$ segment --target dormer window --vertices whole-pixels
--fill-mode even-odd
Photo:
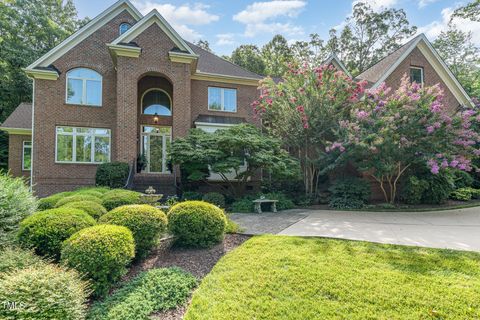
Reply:
[[[423,68],[419,67],[410,67],[410,82],[412,83],[416,82],[418,84],[423,85],[424,81],[424,77]]]
[[[128,31],[131,26],[129,23],[122,23],[121,25],[120,23],[119,30],[119,34],[121,35],[127,31]]]

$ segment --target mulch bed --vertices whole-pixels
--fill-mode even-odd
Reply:
[[[250,238],[248,235],[234,234],[226,234],[223,242],[211,248],[205,249],[189,249],[172,246],[172,239],[164,239],[159,247],[153,251],[149,257],[143,261],[132,266],[129,272],[122,280],[129,280],[139,273],[154,268],[179,267],[192,274],[200,280],[204,278],[209,273],[220,258],[227,253],[237,247]],[[182,318],[190,302],[174,309],[164,311],[152,315],[152,319],[176,320]]]

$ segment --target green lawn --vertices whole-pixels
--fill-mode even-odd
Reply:
[[[203,281],[194,295],[185,319],[356,319],[480,319],[480,254],[446,250],[441,250],[326,239],[277,236],[262,236],[252,238],[234,251],[222,258],[212,271]]]

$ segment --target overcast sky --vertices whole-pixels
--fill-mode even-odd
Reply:
[[[192,1],[169,0],[133,0],[132,2],[143,15],[156,8],[177,31],[181,36],[190,41],[202,39],[208,40],[212,49],[218,54],[230,54],[233,49],[241,44],[256,44],[260,46],[271,39],[274,34],[281,33],[290,41],[301,40],[307,40],[310,33],[317,33],[325,40],[328,36],[328,32],[332,27],[339,26],[352,11],[352,6],[357,0],[285,0],[263,1],[232,0]],[[439,0],[366,0],[376,9],[383,7],[403,8],[406,12],[410,23],[419,27],[419,31],[425,33],[431,41],[446,27],[454,9],[469,1]],[[74,0],[80,17],[94,17],[117,0]],[[456,19],[455,21],[460,29],[474,32],[474,42],[480,46],[480,22],[474,22]]]

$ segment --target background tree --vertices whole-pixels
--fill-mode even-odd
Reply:
[[[213,52],[210,47],[209,41],[201,39],[195,42],[194,43],[194,44],[203,49],[209,52]]]
[[[471,32],[464,32],[456,28],[456,26],[450,23],[448,31],[442,31],[438,37],[432,44],[444,60],[470,96],[475,97],[480,97],[480,49],[472,43],[472,36]]]
[[[21,69],[29,65],[75,31],[88,20],[79,20],[72,0],[63,1],[57,0],[5,0],[0,2],[0,122],[3,122],[18,105],[18,103],[31,101],[31,82]],[[6,166],[6,149],[8,145],[6,133],[0,132],[0,165]]]
[[[231,56],[229,60],[234,63],[250,71],[261,75],[265,75],[265,64],[262,57],[261,53],[257,46],[253,45],[241,45],[233,51]]]
[[[331,30],[328,45],[329,49],[337,54],[352,74],[355,75],[362,71],[396,49],[407,39],[415,33],[417,29],[415,26],[411,26],[403,9],[384,9],[379,12],[375,12],[367,3],[359,2],[354,6],[352,16],[347,18],[346,25],[338,37],[336,29]]]
[[[470,3],[463,7],[456,9],[452,17],[452,18],[457,17],[459,17],[469,19],[473,21],[480,21],[480,0],[474,0],[474,1]]]
[[[271,76],[278,77],[282,76],[287,69],[287,64],[293,61],[293,55],[290,47],[286,39],[281,35],[275,35],[272,40],[263,46],[262,51],[262,56],[265,66],[266,74]]]

